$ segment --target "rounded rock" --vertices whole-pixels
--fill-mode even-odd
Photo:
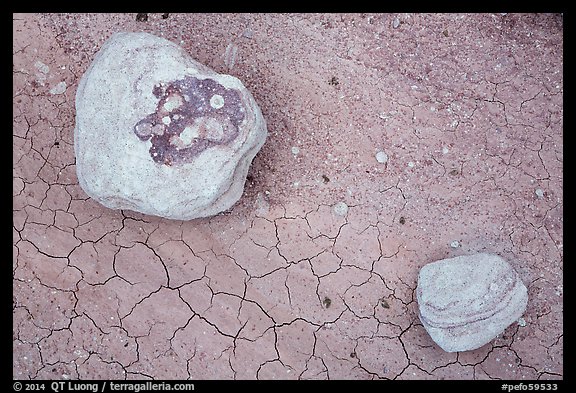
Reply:
[[[446,259],[427,264],[420,270],[416,291],[421,322],[433,340],[446,352],[455,352],[472,350],[487,344],[523,315],[528,301],[527,289],[514,269],[507,262],[497,255],[483,253]]]
[[[343,202],[338,202],[333,206],[333,210],[336,215],[341,216],[346,216],[349,208],[347,204]]]
[[[238,79],[229,75],[220,74],[197,62],[175,43],[147,33],[116,33],[106,41],[79,82],[76,97],[76,122],[74,134],[74,144],[79,184],[89,196],[108,208],[130,210],[171,219],[187,220],[215,215],[232,207],[242,195],[245,181],[251,161],[264,143],[267,135],[266,123],[253,97]]]
[[[386,163],[388,160],[388,156],[385,152],[381,151],[377,152],[375,157],[378,162],[381,163]]]

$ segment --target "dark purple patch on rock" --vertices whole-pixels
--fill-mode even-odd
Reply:
[[[132,130],[141,141],[151,141],[152,145],[149,150],[151,158],[157,163],[170,166],[179,165],[192,162],[197,155],[211,147],[230,143],[239,135],[239,127],[245,117],[245,109],[238,92],[232,89],[228,89],[212,79],[199,79],[188,75],[184,79],[165,84],[155,85],[152,92],[159,100],[156,111],[138,122]]]

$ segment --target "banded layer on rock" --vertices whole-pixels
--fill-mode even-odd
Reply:
[[[236,77],[219,74],[194,60],[179,46],[165,39],[146,33],[116,33],[106,41],[81,79],[77,91],[76,102],[75,152],[78,178],[81,186],[88,195],[105,206],[114,209],[127,209],[172,219],[186,220],[214,215],[232,207],[241,196],[250,164],[264,143],[267,135],[266,123],[252,95]]]
[[[483,253],[446,259],[427,264],[420,271],[418,279],[417,294],[420,320],[432,339],[445,351],[454,352],[471,350],[481,347],[492,340],[512,323],[520,318],[524,312],[528,301],[527,290],[516,271],[507,262],[497,255]]]

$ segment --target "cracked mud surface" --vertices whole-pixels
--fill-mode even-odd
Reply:
[[[131,15],[15,15],[13,19],[13,378],[20,379],[104,378],[283,379],[554,379],[563,378],[563,125],[563,23],[561,15],[415,15],[272,15],[149,15],[146,22]],[[77,183],[73,148],[74,100],[78,80],[105,39],[118,30],[148,31],[180,43],[195,59],[218,71],[238,76],[255,96],[269,125],[270,137],[253,162],[242,199],[230,212],[212,218],[186,222],[166,220],[126,211],[107,210],[87,197]],[[418,320],[414,289],[419,268],[433,260],[477,252],[495,252],[511,262],[529,289],[529,304],[523,319],[486,346],[466,353],[446,353],[433,343]],[[380,150],[389,157],[386,163],[375,159]]]

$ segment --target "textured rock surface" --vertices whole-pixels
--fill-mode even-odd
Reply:
[[[266,124],[255,101],[239,80],[231,76],[218,74],[192,59],[182,48],[167,40],[145,33],[116,33],[106,41],[79,83],[76,99],[75,149],[77,172],[80,185],[89,196],[111,209],[127,209],[168,218],[185,220],[214,215],[231,207],[241,196],[250,163],[263,144],[267,135]]]
[[[436,343],[447,352],[452,352],[472,350],[480,347],[493,339],[512,323],[522,316],[527,304],[527,290],[518,275],[508,263],[498,256],[489,254],[477,254],[441,260],[424,266],[420,271],[418,279],[417,296],[420,312],[420,318],[425,328]]]

